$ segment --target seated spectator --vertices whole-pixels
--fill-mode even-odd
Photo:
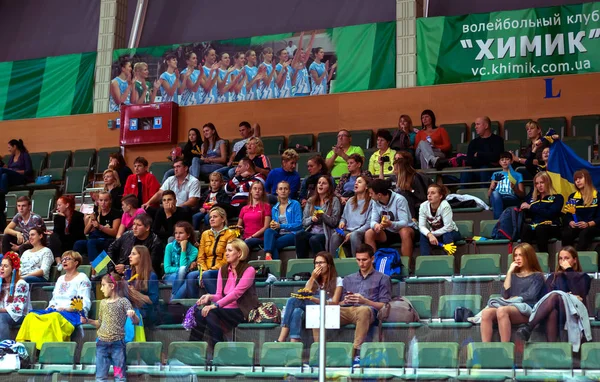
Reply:
[[[511,263],[502,286],[502,298],[509,299],[518,297],[523,300],[516,303],[523,303],[527,305],[518,308],[516,304],[511,304],[497,308],[487,307],[481,312],[481,324],[480,329],[482,342],[492,342],[493,325],[497,323],[501,342],[510,342],[512,325],[524,324],[528,322],[531,309],[539,300],[544,292],[544,277],[536,255],[535,250],[532,246],[526,243],[521,243],[513,249],[513,262]]]
[[[49,245],[58,264],[58,270],[61,271],[64,264],[60,263],[61,254],[73,249],[75,243],[79,240],[86,240],[85,231],[85,222],[83,213],[75,210],[75,200],[74,196],[68,195],[64,195],[57,199],[57,212],[54,216],[54,229],[48,239]]]
[[[370,228],[365,234],[365,243],[369,245],[373,248],[377,248],[377,243],[382,243],[385,248],[395,243],[401,242],[401,252],[402,256],[412,256],[414,238],[416,229],[416,225],[413,221],[408,205],[407,200],[402,196],[390,190],[390,182],[380,179],[375,179],[369,185],[369,191],[373,201],[372,212],[370,220]]]
[[[319,304],[320,300],[318,291],[322,288],[326,290],[327,296],[327,305],[338,305],[342,297],[343,281],[337,274],[333,257],[329,252],[320,252],[316,254],[314,261],[314,269],[309,280],[305,283],[304,289],[311,291],[313,296],[307,299],[299,299],[294,297],[288,298],[286,304],[281,322],[281,330],[277,342],[285,342],[289,336],[291,342],[301,342],[301,334],[304,327],[304,319],[306,306]],[[318,342],[318,338],[319,330],[313,330],[313,342]]]
[[[344,236],[334,232],[331,237],[330,253],[335,254],[338,248],[345,243],[350,243],[352,257],[358,248],[364,241],[365,233],[370,227],[370,221],[372,209],[371,197],[368,188],[370,178],[359,176],[356,180],[354,188],[354,195],[349,200],[342,214],[338,228],[344,231]]]
[[[396,151],[408,151],[412,153],[414,152],[414,147],[416,135],[419,130],[414,128],[411,117],[407,115],[401,115],[398,122],[398,129],[394,133],[390,145],[391,148]]]
[[[242,121],[239,125],[239,131],[242,139],[233,145],[232,152],[226,167],[220,168],[217,172],[221,173],[227,181],[235,176],[235,170],[240,160],[247,156],[247,149],[246,144],[251,137],[260,137],[260,125],[256,124],[252,127],[248,121]]]
[[[123,195],[123,188],[120,182],[118,175],[116,171],[111,169],[106,169],[103,174],[104,187],[104,191],[109,192],[111,199],[111,207],[121,213],[121,202]]]
[[[335,196],[339,198],[342,204],[345,205],[350,198],[355,195],[355,184],[358,178],[362,177],[365,179],[371,179],[372,175],[370,171],[363,171],[362,168],[364,158],[358,154],[353,154],[349,156],[348,161],[347,161],[349,172],[341,176],[337,184],[335,192]]]
[[[248,197],[248,203],[241,209],[237,225],[244,228],[242,238],[251,250],[263,244],[264,233],[269,226],[271,221],[271,207],[267,200],[264,188],[264,184],[260,182],[254,182],[251,187]]]
[[[211,173],[224,167],[227,161],[227,144],[224,140],[220,138],[215,126],[209,122],[203,126],[204,140],[202,144],[202,149],[200,161],[199,175],[205,179]]]
[[[145,245],[134,245],[128,258],[131,269],[131,276],[129,280],[129,288],[137,291],[149,297],[151,303],[144,305],[139,309],[144,322],[145,327],[152,326],[157,322],[157,310],[159,303],[159,278],[153,270],[150,251]]]
[[[28,283],[20,277],[20,261],[17,253],[10,251],[4,255],[0,264],[0,278],[1,282],[0,303],[0,338],[6,339],[10,339],[10,328],[16,328],[22,322],[30,307],[30,289]]]
[[[281,155],[282,163],[282,167],[273,169],[269,173],[266,180],[265,187],[266,190],[269,195],[269,202],[273,204],[277,203],[277,192],[278,186],[281,181],[285,181],[289,184],[290,192],[289,197],[292,199],[297,199],[300,186],[300,176],[296,169],[299,156],[296,151],[292,149],[288,149]]]
[[[533,244],[537,244],[538,251],[543,252],[548,252],[548,240],[552,238],[560,238],[561,230],[561,213],[564,203],[564,199],[562,195],[556,192],[553,187],[551,179],[546,172],[540,172],[534,178],[534,190],[531,199],[522,203],[520,208],[525,212],[525,217],[531,219],[531,224],[524,224],[521,237],[522,242]]]
[[[302,181],[299,198],[303,209],[308,199],[314,195],[317,184],[319,178],[324,175],[331,176],[329,172],[326,164],[324,159],[319,155],[315,155],[307,161],[308,176]]]
[[[318,179],[316,191],[314,195],[310,197],[304,208],[303,215],[303,227],[306,229],[298,231],[295,238],[295,245],[298,258],[308,258],[310,249],[315,254],[329,248],[329,243],[335,229],[339,224],[341,212],[341,204],[338,198],[334,194],[334,186],[330,176],[324,175]]]
[[[119,181],[121,185],[125,185],[127,181],[129,176],[133,174],[132,170],[128,167],[125,160],[123,156],[120,152],[110,154],[109,161],[108,169],[113,170],[117,172]]]
[[[193,228],[189,222],[180,221],[175,224],[175,239],[165,247],[164,264],[164,270],[165,274],[163,278],[168,284],[172,285],[172,299],[188,298],[185,293],[186,289],[185,281],[186,275],[197,268],[196,260],[198,255],[198,250],[195,246],[196,243]]]
[[[344,296],[340,310],[340,325],[354,324],[356,326],[353,345],[354,351],[354,359],[353,364],[357,366],[360,362],[360,348],[366,339],[370,325],[374,322],[378,312],[385,304],[391,300],[391,281],[389,276],[379,272],[374,269],[374,249],[365,243],[357,249],[356,258],[359,267],[359,271],[343,278],[343,288],[342,295]]]
[[[224,187],[225,183],[222,174],[218,172],[213,172],[209,177],[209,186],[205,192],[201,195],[199,203],[200,207],[199,211],[193,215],[193,226],[195,230],[199,230],[203,225],[208,227],[209,223],[208,211],[214,206],[218,206],[225,208],[230,204],[231,200],[230,196],[225,192]]]
[[[509,152],[505,152],[500,155],[500,164],[502,171],[494,172],[491,177],[491,183],[488,190],[488,194],[493,211],[494,219],[498,219],[505,209],[511,207],[518,206],[525,194],[522,175],[512,169],[512,156]]]
[[[418,216],[418,212],[421,204],[427,200],[427,190],[429,185],[433,183],[430,177],[418,172],[413,166],[414,162],[412,154],[406,151],[401,151],[396,153],[394,163],[394,174],[390,176],[391,180],[395,181],[396,187],[394,192],[402,196],[407,200],[410,212],[412,217]],[[383,179],[382,175],[380,173],[380,179]]]
[[[416,156],[420,159],[421,169],[427,169],[433,167],[440,170],[447,166],[448,162],[446,158],[452,149],[450,140],[446,130],[442,127],[436,126],[436,119],[434,113],[430,110],[424,110],[421,115],[422,129],[417,134],[415,140]]]
[[[78,272],[77,268],[83,262],[80,254],[74,251],[66,251],[61,257],[61,261],[65,274],[59,277],[55,284],[51,299],[46,310],[34,310],[25,316],[20,329],[16,337],[17,342],[29,341],[36,343],[36,348],[40,351],[44,342],[59,342],[68,341],[76,328],[81,324],[81,314],[87,315],[91,307],[91,284],[89,279],[84,273]],[[80,297],[83,301],[83,311],[75,311],[71,304],[74,297]]]
[[[196,261],[198,270],[188,273],[186,277],[186,282],[187,288],[186,295],[191,297],[199,295],[198,280],[201,274],[202,276],[201,280],[207,292],[212,294],[216,293],[217,287],[217,274],[219,269],[226,264],[225,253],[225,249],[228,242],[236,237],[235,232],[227,228],[227,215],[224,209],[220,207],[212,207],[209,213],[210,219],[209,221],[210,227],[202,233],[198,250],[198,257]]]
[[[457,227],[453,219],[453,214],[451,206],[445,199],[448,193],[447,187],[436,184],[431,184],[428,189],[428,201],[421,204],[419,212],[420,250],[420,255],[431,255],[431,246],[436,247],[440,244],[445,244],[454,243],[462,239]]]
[[[14,251],[21,254],[26,250],[31,248],[31,244],[29,242],[29,233],[31,229],[39,227],[45,230],[46,228],[43,219],[38,215],[31,211],[32,204],[30,198],[26,196],[22,196],[17,199],[17,213],[13,218],[11,222],[6,226],[2,240],[2,248],[3,252]]]
[[[590,249],[592,242],[595,237],[600,235],[600,229],[597,224],[600,224],[600,209],[598,205],[598,193],[593,183],[591,176],[587,170],[584,169],[574,172],[574,184],[577,191],[569,196],[567,203],[575,205],[575,213],[566,212],[563,219],[562,244],[566,246],[570,246],[574,244],[576,238],[578,237],[577,250],[584,251]]]
[[[162,208],[159,209],[156,214],[153,223],[152,231],[166,244],[173,237],[176,224],[181,221],[191,223],[192,219],[192,216],[189,210],[176,206],[176,197],[174,192],[170,190],[165,190],[162,195]]]
[[[470,141],[468,147],[466,161],[466,165],[474,169],[484,169],[496,167],[504,150],[504,138],[492,133],[490,117],[485,116],[483,117],[478,117],[475,122],[475,130],[477,137]],[[487,182],[490,176],[490,172],[485,171],[479,172],[463,172],[461,175],[461,183]]]
[[[376,176],[381,175],[379,174],[389,175],[393,173],[393,162],[396,152],[391,149],[389,145],[392,139],[391,133],[387,130],[383,129],[379,129],[376,134],[377,140],[377,148],[378,150],[373,153],[369,160],[369,172]]]
[[[147,202],[142,205],[142,208],[147,209],[152,206],[158,204],[162,198],[163,192],[167,190],[170,190],[174,192],[176,196],[176,205],[188,210],[189,213],[198,209],[198,203],[200,196],[200,184],[199,180],[188,173],[188,167],[182,158],[177,158],[174,162],[173,167],[175,171],[175,175],[170,177],[163,183],[161,187]]]
[[[29,241],[32,246],[32,248],[25,251],[21,256],[20,273],[21,278],[28,283],[42,282],[46,282],[50,281],[50,271],[54,261],[53,253],[47,246],[47,239],[45,229],[39,227],[35,227],[30,230],[29,237]]]
[[[99,209],[97,214],[93,213],[84,217],[85,224],[84,233],[89,236],[87,240],[79,240],[74,243],[74,250],[80,253],[87,253],[90,262],[94,261],[99,254],[108,248],[110,244],[114,241],[119,231],[121,223],[121,216],[116,210],[112,209],[112,203],[110,194],[104,191],[99,193],[98,198],[98,205]],[[134,198],[133,202],[138,202]]]
[[[135,174],[130,175],[127,179],[124,189],[124,196],[131,194],[137,197],[139,206],[141,206],[149,201],[159,190],[161,185],[160,184],[154,175],[148,172],[148,161],[143,157],[137,157],[134,162],[134,168]],[[157,207],[156,203],[153,207]]]
[[[132,251],[135,246],[145,246],[151,254],[152,266],[158,276],[162,277],[162,268],[161,264],[164,258],[164,252],[162,243],[156,234],[151,232],[152,218],[148,215],[143,213],[136,216],[133,221],[132,229],[126,232],[109,246],[107,253],[113,261],[108,264],[109,271],[115,271],[120,274],[124,274],[126,269],[129,265],[129,257]]]
[[[343,129],[338,132],[337,143],[327,155],[326,158],[326,168],[330,169],[330,172],[333,177],[338,177],[348,172],[347,161],[350,155],[357,154],[364,157],[364,152],[360,146],[352,146],[352,137],[350,131]]]
[[[271,169],[270,161],[266,155],[264,155],[264,147],[262,141],[257,137],[253,137],[248,140],[246,145],[247,149],[247,157],[254,163],[256,171],[260,174],[266,179]]]
[[[242,207],[247,204],[249,192],[253,183],[259,182],[264,184],[265,180],[264,176],[256,171],[254,163],[248,158],[242,158],[235,170],[235,175],[225,186],[226,193],[232,196],[230,205],[235,208],[232,215],[237,216]]]
[[[294,245],[296,232],[302,229],[302,211],[299,202],[290,198],[290,186],[288,182],[284,180],[279,182],[277,189],[277,195],[278,201],[272,209],[271,214],[272,219],[268,228],[264,234],[264,244],[265,260],[279,259],[279,251],[285,247]]]
[[[239,324],[247,321],[250,310],[257,308],[259,304],[254,284],[255,272],[254,268],[248,264],[249,248],[241,239],[234,239],[226,245],[226,263],[219,268],[216,285],[217,289],[215,294],[205,294],[198,300],[195,315],[196,326],[191,330],[190,341],[203,341],[204,333],[207,328],[213,345],[224,340],[223,330],[233,330]]]
[[[23,185],[34,180],[34,174],[32,166],[31,158],[28,151],[25,147],[22,140],[11,139],[8,143],[8,149],[10,156],[9,160],[5,167],[0,167],[0,193],[5,194],[7,193],[10,187]]]
[[[546,171],[547,164],[550,153],[550,147],[545,147],[542,149],[539,145],[534,145],[530,153],[525,162],[526,169],[531,176],[535,176],[537,173],[541,172]],[[537,155],[537,151],[541,149],[542,151],[541,159],[536,161]],[[515,157],[514,153],[510,152],[513,156],[513,161]]]
[[[201,134],[199,130],[195,128],[191,128],[188,132],[188,140],[182,150],[182,155],[184,160],[189,166],[189,173],[193,176],[199,179],[200,175],[200,170],[202,151],[202,143]],[[162,183],[164,183],[169,177],[174,175],[174,169],[170,169],[163,175]],[[170,159],[174,160],[175,158]]]
[[[560,331],[568,328],[565,322],[568,315],[565,309],[565,303],[560,294],[554,292],[561,291],[568,294],[573,304],[578,311],[587,311],[585,304],[591,285],[591,279],[589,275],[582,271],[577,251],[571,245],[562,248],[558,254],[558,263],[555,272],[548,277],[545,284],[548,292],[535,307],[528,321],[517,330],[517,334],[523,341],[528,341],[533,330],[541,323],[545,323],[547,342],[558,342]],[[581,338],[581,329],[577,328],[574,338]],[[569,340],[571,337],[571,330],[569,330]]]
[[[146,213],[143,208],[139,208],[138,199],[133,195],[127,195],[123,197],[121,204],[123,212],[120,224],[116,238],[120,238],[123,234],[132,228],[134,219],[137,215]]]
[[[535,152],[535,157],[533,160],[533,165],[538,165],[540,161],[543,149],[550,146],[549,145],[548,141],[542,139],[542,131],[540,125],[536,121],[530,120],[525,126],[527,133],[527,137],[530,141],[529,146],[521,147],[519,151],[519,157],[513,156],[513,162],[521,165],[525,165],[528,157],[530,156],[531,152]]]

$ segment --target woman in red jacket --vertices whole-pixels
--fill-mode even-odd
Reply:
[[[160,188],[160,184],[154,175],[148,172],[148,161],[143,157],[137,157],[134,162],[134,174],[130,175],[127,179],[123,195],[125,196],[131,194],[137,196],[140,205],[145,204]],[[157,207],[157,205],[152,207]]]
[[[425,169],[433,167],[440,170],[448,164],[446,157],[451,151],[451,144],[447,131],[442,127],[437,127],[435,115],[431,110],[427,109],[421,113],[422,128],[417,134],[415,140],[416,155],[419,159],[421,164],[421,169]]]

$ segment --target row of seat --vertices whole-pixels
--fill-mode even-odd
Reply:
[[[353,343],[339,342],[328,342],[325,364],[331,377],[375,378],[382,380],[398,378],[417,379],[500,380],[515,377],[519,380],[569,378],[576,376],[600,377],[600,343],[589,342],[582,345],[580,369],[574,370],[571,343],[526,343],[523,353],[522,369],[516,370],[515,344],[471,342],[467,344],[467,369],[459,369],[459,344],[455,342],[416,342],[408,348],[402,342],[364,343],[361,349],[359,367],[352,369],[353,357]],[[212,362],[207,362],[208,343],[204,342],[173,342],[169,344],[164,365],[162,361],[163,344],[159,342],[129,343],[125,347],[129,375],[143,374],[164,378],[185,376],[230,378],[242,375],[248,378],[261,380],[285,377],[291,374],[300,378],[312,378],[319,366],[319,343],[311,343],[307,366],[302,363],[303,343],[263,343],[260,347],[259,365],[255,364],[255,344],[251,342],[223,342],[215,344]],[[75,352],[77,344],[73,342],[49,342],[43,344],[33,369],[22,369],[17,373],[31,376],[50,375],[59,373],[63,376],[82,376],[95,374],[96,342],[87,342],[83,344],[79,363],[75,364]]]

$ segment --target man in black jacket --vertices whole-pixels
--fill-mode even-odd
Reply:
[[[139,245],[146,246],[149,250],[151,255],[153,268],[159,279],[163,277],[163,272],[162,263],[164,259],[164,247],[157,235],[151,232],[152,218],[148,215],[144,213],[136,216],[131,230],[126,232],[109,246],[107,253],[116,265],[109,263],[109,271],[115,271],[120,274],[125,274],[126,266],[129,266],[129,256],[134,246]]]
[[[484,169],[494,167],[498,167],[499,156],[504,150],[504,140],[499,136],[492,133],[491,128],[491,122],[489,117],[485,116],[476,119],[475,124],[475,130],[478,136],[469,143],[467,152],[466,165],[474,169]],[[463,172],[461,175],[461,184],[475,182],[485,182],[489,184],[492,172],[486,171],[478,172]],[[488,185],[477,185],[474,187],[485,187]]]

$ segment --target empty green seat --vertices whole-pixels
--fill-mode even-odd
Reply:
[[[567,117],[549,117],[547,118],[539,118],[538,123],[542,129],[542,133],[545,134],[549,129],[553,129],[561,138],[566,135],[567,127]]]
[[[314,138],[313,134],[297,134],[293,135],[288,136],[288,148],[296,149],[297,145],[306,147],[310,150],[313,148],[314,144]]]
[[[255,267],[258,266],[263,265],[268,268],[269,268],[269,272],[278,278],[280,278],[281,274],[281,260],[254,260],[249,262],[250,265]]]
[[[463,255],[461,258],[460,274],[463,276],[490,275],[497,275],[501,274],[500,261],[501,254],[476,254],[472,255]]]
[[[373,130],[356,130],[351,132],[352,138],[352,145],[359,146],[364,150],[365,150],[377,145],[373,144]],[[367,168],[364,165],[363,168]]]
[[[459,307],[464,307],[470,309],[476,315],[481,309],[481,305],[482,299],[481,295],[444,295],[440,297],[438,307],[438,318],[448,319],[454,317],[454,311]]]
[[[82,149],[80,150],[76,150],[73,154],[72,163],[72,167],[84,167],[91,170],[96,153],[96,149]]]
[[[550,272],[549,263],[549,254],[545,252],[536,252],[536,255],[538,259],[538,261],[544,273],[548,273]],[[513,261],[513,254],[509,252],[507,260],[508,267]]]
[[[359,268],[355,258],[347,258],[343,259],[334,259],[335,264],[337,273],[339,277],[344,277],[354,273],[358,272]]]
[[[579,259],[583,272],[589,273],[593,273],[598,272],[598,256],[597,252],[593,251],[579,251],[578,254]]]
[[[588,342],[581,345],[581,361],[580,365],[582,370],[583,370],[587,376],[590,372],[590,371],[595,372],[596,376],[600,371],[600,343],[596,342]]]
[[[475,380],[486,381],[503,381],[508,378],[512,377],[514,365],[514,343],[502,343],[494,342],[488,343],[476,342],[472,342],[467,345],[467,366],[470,374],[458,376],[458,380],[465,381]]]
[[[321,153],[321,155],[325,158],[327,154],[331,151],[332,147],[337,144],[337,140],[338,132],[324,132],[318,134],[317,139],[317,152]],[[356,146],[357,144],[353,141],[350,145]]]
[[[447,372],[438,369],[452,369],[456,370],[458,366],[458,353],[459,347],[458,343],[450,342],[417,342],[412,349],[413,355],[410,361],[410,366],[417,369],[417,375],[404,375],[403,379],[419,380],[426,379],[446,379],[450,376],[455,376],[457,371]]]
[[[523,356],[522,366],[527,375],[523,378],[517,377],[517,380],[529,380],[533,377],[542,377],[551,379],[556,378],[562,378],[563,373],[557,372],[552,374],[548,374],[548,370],[566,370],[569,376],[572,368],[572,345],[569,343],[550,343],[542,342],[534,343],[530,342],[525,345]]]
[[[65,169],[69,164],[71,157],[71,151],[57,151],[51,153],[48,158],[48,164],[47,168],[54,169]]]
[[[420,256],[416,258],[415,272],[415,276],[422,277],[448,277],[454,275],[454,256],[444,255],[432,255],[428,256]]]
[[[260,360],[260,365],[264,367],[297,367],[302,365],[302,356],[303,344],[300,342],[266,342],[261,345]]]
[[[445,124],[441,126],[447,131],[450,141],[452,145],[452,149],[454,152],[457,148],[458,144],[466,142],[467,127],[466,123],[457,123],[453,124]]]
[[[471,220],[466,220],[462,221],[455,221],[455,222],[463,240],[466,238],[470,238],[473,237],[473,230],[474,222]]]
[[[477,242],[478,245],[500,244],[509,243],[509,239],[492,239],[492,232],[498,220],[480,220],[480,236],[489,239],[487,240]]]
[[[405,344],[401,342],[387,342],[383,343],[375,342],[366,342],[361,346],[360,357],[360,367],[367,368],[400,368],[404,367],[405,360],[404,358]]]
[[[518,140],[505,140],[504,143],[504,150],[507,151],[513,151],[516,155],[518,152],[522,146],[521,147],[521,142]],[[492,173],[490,171],[490,179]]]
[[[280,155],[269,155],[268,158],[269,160],[271,165],[271,169],[279,168],[282,167],[282,160]]]
[[[108,168],[110,157],[110,155],[114,153],[118,153],[121,151],[119,147],[109,147],[107,148],[102,148],[98,150],[96,160],[95,173],[100,174]]]
[[[31,153],[30,155],[34,177],[36,177],[40,174],[46,163],[47,158],[48,154],[44,152],[42,153]]]
[[[402,271],[401,276],[403,277],[407,277],[409,276],[410,266],[410,257],[408,256],[401,256],[402,267]]]
[[[23,369],[19,370],[20,374],[46,375],[63,370],[72,370],[74,366],[74,358],[76,346],[76,342],[43,342],[39,355],[38,362],[40,365],[41,369]]]
[[[523,119],[519,120],[508,120],[504,122],[504,136],[505,140],[517,140],[520,142],[520,146],[523,147],[526,145],[527,141],[526,124],[531,120],[527,119]]]
[[[56,189],[47,189],[45,190],[34,190],[31,198],[32,200],[32,208],[33,212],[39,215],[44,219],[50,219],[52,216],[52,212],[56,195]]]
[[[150,165],[149,170],[149,172],[153,174],[157,179],[161,183],[165,173],[172,168],[173,163],[169,161],[164,161],[166,162],[154,162]]]
[[[431,308],[432,302],[432,297],[428,295],[416,296],[410,295],[412,296],[405,296],[405,298],[409,300],[412,304],[415,309],[418,313],[421,319],[430,319],[432,316],[432,312]]]
[[[564,137],[563,142],[572,149],[575,153],[577,155],[587,162],[591,161],[593,150],[593,141],[591,137],[585,137],[580,136],[576,137]]]
[[[87,187],[88,183],[88,179],[89,169],[80,167],[72,167],[66,170],[66,176],[65,193],[68,194],[77,195],[82,194],[83,190]]]
[[[85,342],[82,347],[80,358],[80,364],[85,365],[95,365],[96,363],[96,342],[94,341],[92,342]]]
[[[220,342],[215,345],[214,349],[213,364],[215,366],[246,366],[251,367],[254,363],[254,352],[255,344],[252,342]]]
[[[353,352],[353,347],[352,343],[340,342],[327,342],[326,363],[326,367],[348,367],[352,366]],[[319,344],[316,342],[310,346],[310,354],[309,365],[313,367],[319,367]]]
[[[474,196],[480,199],[484,202],[489,206],[490,204],[488,194],[488,188],[474,188],[470,189],[459,189],[456,194],[465,195],[469,195]],[[491,172],[490,174],[490,179],[491,177]]]
[[[161,362],[162,342],[131,342],[126,344],[126,355],[127,365],[132,366],[160,366]]]
[[[368,168],[368,164],[372,155],[378,150],[376,147],[374,147],[369,149],[363,150],[365,157],[364,155],[364,160],[363,169],[367,169]]]
[[[207,342],[202,342],[175,341],[170,343],[168,348],[167,363],[170,366],[181,366],[202,367],[206,365],[206,360]]]
[[[264,147],[264,155],[279,155],[281,151],[284,146],[285,136],[270,136],[268,137],[261,137],[262,142]]]
[[[593,144],[598,144],[598,140],[600,121],[600,115],[580,115],[578,116],[573,116],[571,119],[571,136],[578,137],[578,136],[587,137],[593,137]]]
[[[314,259],[290,259],[287,263],[286,277],[289,279],[293,277],[295,274],[307,272],[311,273],[314,269]]]

